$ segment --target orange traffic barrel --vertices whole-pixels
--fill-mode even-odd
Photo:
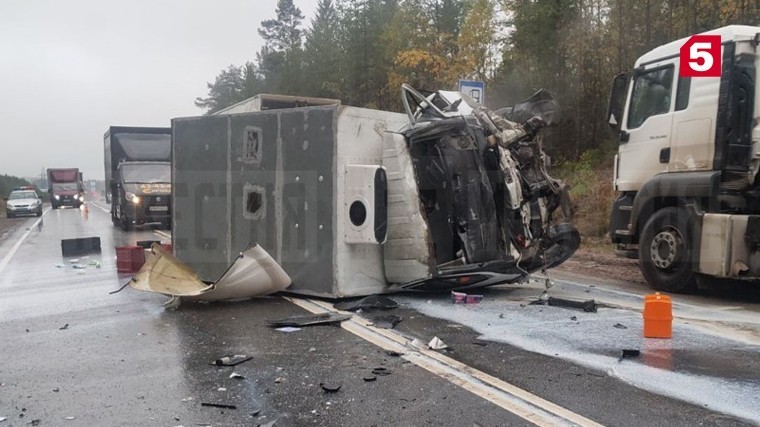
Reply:
[[[644,338],[672,338],[672,319],[673,321],[671,298],[668,296],[656,293],[645,296],[645,303],[643,312],[644,324]]]

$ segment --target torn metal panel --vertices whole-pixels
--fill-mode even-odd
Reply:
[[[232,263],[217,282],[209,284],[202,281],[192,269],[156,244],[154,244],[149,255],[140,271],[130,280],[130,286],[138,290],[158,293],[193,301],[210,301],[238,299],[269,295],[286,289],[291,283],[290,278],[282,269],[261,247],[257,245],[246,250]]]

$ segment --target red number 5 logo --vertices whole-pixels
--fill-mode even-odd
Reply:
[[[721,39],[719,35],[693,35],[680,49],[680,61],[679,74],[684,77],[720,77],[722,68],[721,59]]]

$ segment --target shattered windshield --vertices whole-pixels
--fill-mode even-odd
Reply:
[[[167,183],[171,181],[171,172],[169,164],[138,164],[136,165],[123,165],[121,168],[122,175],[124,183]]]

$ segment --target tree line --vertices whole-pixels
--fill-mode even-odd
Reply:
[[[656,46],[696,33],[731,24],[760,25],[760,3],[756,0],[319,0],[316,14],[308,24],[294,0],[278,0],[275,19],[262,21],[258,30],[265,44],[250,62],[225,68],[208,87],[208,96],[196,99],[195,104],[209,114],[260,93],[277,93],[340,99],[346,105],[400,111],[400,85],[405,82],[424,90],[456,89],[459,79],[481,80],[486,83],[486,105],[496,108],[514,104],[541,88],[549,90],[562,105],[563,121],[547,137],[552,153],[573,161],[589,149],[608,151],[615,146],[605,118],[610,83],[614,75],[631,69],[637,57]]]

